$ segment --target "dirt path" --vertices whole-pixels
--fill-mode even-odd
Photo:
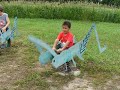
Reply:
[[[79,77],[75,77],[75,79],[71,81],[62,87],[61,88],[51,87],[50,86],[50,90],[120,90],[120,76],[118,76],[114,75],[111,79],[106,81],[107,82],[96,86],[93,84],[94,80],[94,78],[90,77],[89,78],[87,74],[83,74],[85,75],[81,78]],[[46,69],[42,67],[41,67],[38,61],[36,64],[36,66],[35,70],[40,71],[38,72],[43,71]],[[46,79],[49,81],[47,82],[55,82],[52,80]]]
[[[82,79],[80,78],[76,78],[72,81],[67,84],[68,85],[63,86],[63,90],[120,90],[120,76],[115,76],[110,80],[108,80],[105,84],[97,86],[94,86],[92,82],[92,78],[87,77],[87,79],[83,78]]]
[[[17,86],[14,85],[14,83],[15,81],[20,79],[24,77],[24,74],[26,70],[26,67],[22,65],[21,64],[21,60],[23,59],[24,55],[20,56],[22,54],[19,54],[23,52],[22,51],[20,48],[16,47],[14,48],[10,48],[2,50],[1,48],[0,52],[1,50],[0,59],[0,63],[1,61],[0,66],[0,90],[6,89],[11,90],[15,89]]]

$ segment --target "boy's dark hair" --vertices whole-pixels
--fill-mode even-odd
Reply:
[[[71,22],[69,21],[64,21],[62,25],[65,25],[69,27],[67,28],[71,28]]]
[[[3,10],[4,10],[2,5],[0,5],[0,11],[3,12]]]

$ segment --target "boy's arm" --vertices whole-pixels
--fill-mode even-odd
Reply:
[[[53,45],[53,48],[51,49],[56,50],[56,47],[62,36],[62,33],[58,33],[60,34],[58,35],[56,40],[55,41]]]
[[[6,28],[10,25],[10,20],[8,16],[6,19],[7,23],[2,29],[3,32],[6,32]]]
[[[59,41],[59,39],[56,39],[55,41],[52,49],[55,50],[56,50],[56,47]]]
[[[62,51],[65,50],[70,43],[70,41],[67,41],[65,45],[63,46]]]
[[[66,49],[70,42],[71,41],[67,41],[63,48],[57,50],[57,53],[59,53]]]

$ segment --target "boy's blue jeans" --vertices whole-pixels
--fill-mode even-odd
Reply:
[[[63,43],[59,42],[56,47],[56,49],[58,49],[62,48],[62,44]]]

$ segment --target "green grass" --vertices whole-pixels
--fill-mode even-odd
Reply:
[[[23,79],[18,80],[13,84],[19,86],[18,88],[30,89],[30,88],[43,90],[48,89],[52,86],[56,87],[60,87],[67,83],[75,77],[72,76],[65,76],[65,77],[58,75],[55,74],[56,71],[49,67],[50,66],[46,67],[44,71],[39,70],[35,71],[34,68],[36,67],[36,63],[38,62],[39,53],[32,43],[31,44],[28,40],[28,35],[33,35],[44,41],[50,45],[52,45],[58,34],[61,30],[61,26],[63,21],[65,20],[61,19],[53,19],[55,20],[49,19],[20,19],[19,17],[18,22],[18,27],[20,34],[21,35],[14,40],[12,50],[15,52],[19,52],[19,49],[21,52],[18,58],[21,57],[20,62],[21,60],[21,65],[26,67],[26,71]],[[86,72],[88,77],[92,77],[94,78],[93,83],[96,85],[100,85],[107,81],[106,80],[111,78],[112,75],[119,75],[120,73],[120,27],[119,29],[120,24],[109,23],[101,22],[96,22],[98,34],[99,34],[100,40],[102,47],[105,43],[107,45],[107,49],[104,53],[100,54],[98,50],[97,44],[94,32],[93,32],[87,47],[87,49],[84,55],[83,56],[85,60],[83,61],[82,61],[76,57],[75,58],[78,67],[82,72],[80,77],[84,76],[84,72],[85,74]],[[79,41],[85,36],[92,24],[92,22],[82,21],[76,21],[72,20],[72,26],[71,31],[76,37],[77,41]],[[6,61],[7,63],[8,57],[11,57],[15,55],[10,50],[7,56],[3,55],[2,57],[2,61]],[[46,79],[51,79],[54,81],[49,83],[48,83]],[[37,69],[41,68],[38,65]],[[13,22],[13,19],[11,19],[11,22]],[[14,61],[14,56],[12,60]],[[0,62],[0,63],[4,63],[2,62]]]
[[[119,61],[120,55],[119,57],[120,52],[119,48],[120,40],[119,42],[120,36],[119,38],[120,32],[119,24],[110,23],[96,22],[98,34],[99,34],[101,45],[102,43],[102,47],[105,43],[107,45],[107,49],[104,53],[100,54],[99,53],[96,40],[94,33],[93,31],[93,33],[89,43],[87,47],[87,50],[84,56],[83,57],[85,58],[85,62],[88,61],[93,61],[97,63],[102,68],[106,67],[104,68],[107,70],[111,71],[119,72],[119,68],[120,59]],[[28,42],[27,36],[31,34],[41,39],[51,45],[52,45],[54,41],[57,36],[57,34],[61,31],[61,27],[62,23],[64,20],[54,20],[38,19],[19,19],[19,29],[21,34],[24,39],[23,43],[28,46],[32,44]],[[92,24],[91,22],[90,22],[72,21],[72,27],[71,31],[76,37],[77,41],[81,40],[86,34]],[[22,21],[24,20],[24,22]]]

